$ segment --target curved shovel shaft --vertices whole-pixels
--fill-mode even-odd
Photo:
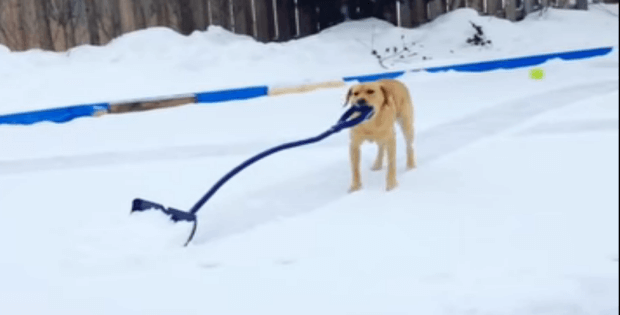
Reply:
[[[372,107],[364,105],[356,105],[351,107],[345,112],[334,126],[325,132],[317,136],[303,140],[287,143],[278,146],[264,151],[247,160],[230,171],[225,175],[191,208],[189,212],[185,212],[172,208],[167,208],[159,204],[141,199],[134,199],[132,209],[132,211],[144,211],[150,209],[156,209],[162,211],[171,217],[174,222],[185,221],[194,222],[192,231],[185,245],[186,247],[192,239],[195,233],[197,224],[196,212],[229,180],[242,170],[265,157],[283,150],[301,146],[318,142],[333,134],[361,123],[371,118],[374,113]],[[354,113],[360,113],[356,118],[349,119]]]

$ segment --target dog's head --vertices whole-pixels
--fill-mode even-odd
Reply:
[[[371,83],[366,83],[354,85],[348,90],[344,106],[351,105],[367,105],[373,107],[375,113],[379,113],[384,108],[389,105],[390,96],[387,89],[379,82],[369,82]]]

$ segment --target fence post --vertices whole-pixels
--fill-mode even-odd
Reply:
[[[37,7],[36,3],[39,0],[21,0],[19,11],[20,26],[22,39],[23,43],[23,49],[26,50],[32,48],[37,48],[41,47],[41,41],[39,29],[39,25],[40,23],[37,18]]]
[[[274,15],[273,0],[255,0],[256,20],[256,32],[258,41],[266,42],[275,39],[275,26]]]
[[[452,11],[461,8],[465,8],[466,6],[466,0],[452,0],[452,1],[450,5],[450,11]],[[500,2],[501,4],[501,0],[499,0]]]
[[[516,0],[506,0],[505,10],[505,14],[507,19],[514,22],[515,21],[517,20],[517,13]]]
[[[187,14],[191,15],[193,27],[189,32],[190,33],[195,30],[205,31],[209,23],[208,18],[209,15],[207,1],[203,0],[187,0],[187,8],[181,7],[181,15]],[[183,22],[181,23],[187,23]]]
[[[45,50],[54,50],[54,45],[53,43],[48,14],[49,14],[49,1],[35,1],[36,11],[36,16],[38,23],[38,31],[40,35],[40,47]]]
[[[432,0],[434,1],[429,1],[428,6],[427,20],[433,20],[446,12],[445,3],[444,1],[440,0]],[[477,0],[475,1],[479,1],[481,0]]]
[[[295,7],[294,0],[276,0],[277,7],[278,33],[278,41],[285,41],[295,37],[297,32],[296,28]]]
[[[394,25],[397,25],[398,21],[396,3],[397,0],[387,0],[383,2],[379,2],[382,4],[380,8],[381,15],[382,19]]]
[[[318,30],[318,15],[317,11],[318,6],[312,1],[297,1],[297,8],[299,16],[299,37],[303,37],[308,35],[315,34]]]
[[[210,22],[214,25],[218,25],[228,30],[232,30],[231,17],[230,9],[229,5],[229,1],[233,0],[210,0],[211,12],[213,20]]]
[[[194,13],[193,11],[200,12],[202,11],[202,8],[197,5],[194,1],[190,0],[177,0],[178,10],[178,17],[179,21],[178,23],[181,34],[187,35],[191,34],[194,30],[198,29],[197,25],[195,24]],[[192,8],[192,4],[197,6]]]
[[[14,3],[10,0],[0,1],[0,43],[6,45],[9,49],[13,50],[17,50],[21,48],[20,44],[21,38],[16,30],[19,30],[19,20],[17,19],[17,15],[15,11],[17,2]]]
[[[483,5],[483,0],[471,0],[470,3],[470,7],[475,10],[479,13],[483,13],[484,10]]]
[[[501,16],[502,0],[486,0],[487,5],[486,12],[489,15],[497,17]]]
[[[412,15],[413,11],[412,1],[410,0],[405,0],[401,2],[400,7],[401,27],[408,28],[409,28],[415,25],[414,20]]]
[[[99,35],[99,29],[97,21],[98,19],[97,7],[94,0],[86,0],[85,4],[86,6],[86,14],[88,21],[88,28],[90,39],[90,44],[95,45],[99,45],[101,42]]]
[[[412,3],[411,8],[412,6],[412,13],[413,25],[416,26],[422,25],[428,21],[426,5],[426,0],[410,0]]]
[[[251,0],[233,0],[234,29],[235,33],[239,34],[243,34],[253,36],[253,27],[252,8],[252,4]]]
[[[124,34],[136,30],[135,20],[134,19],[135,14],[133,3],[130,1],[119,1],[119,11],[120,25],[121,33]]]
[[[581,10],[588,10],[588,0],[577,0],[576,7],[576,9]]]

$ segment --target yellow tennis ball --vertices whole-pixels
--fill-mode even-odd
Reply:
[[[544,70],[540,68],[533,68],[535,69],[531,69],[529,74],[531,79],[538,80],[540,80],[544,78]]]

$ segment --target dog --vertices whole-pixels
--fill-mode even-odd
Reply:
[[[360,153],[361,145],[367,141],[378,145],[378,154],[371,169],[375,171],[382,170],[384,157],[387,152],[387,167],[386,190],[390,191],[398,186],[396,175],[396,135],[394,125],[398,123],[406,141],[406,165],[408,170],[416,168],[416,157],[414,149],[414,109],[409,90],[402,82],[392,79],[384,79],[378,81],[354,85],[348,90],[344,107],[356,104],[373,106],[374,114],[369,120],[350,129],[350,146],[349,150],[352,180],[349,192],[354,192],[361,189],[360,168]]]

